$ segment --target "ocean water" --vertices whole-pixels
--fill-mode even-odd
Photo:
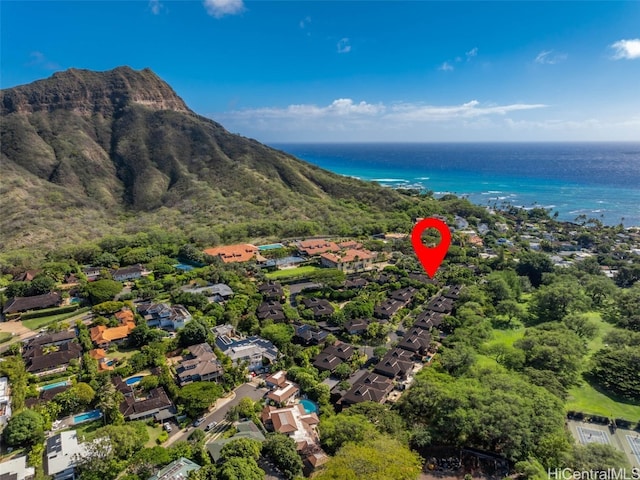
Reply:
[[[474,203],[485,206],[500,206],[510,204],[526,208],[543,207],[558,213],[559,220],[573,221],[582,214],[610,225],[640,226],[640,143],[479,143],[377,144],[274,144],[273,146],[308,162],[337,173],[379,183],[384,186],[415,188],[433,191],[438,196],[448,193],[464,196]]]

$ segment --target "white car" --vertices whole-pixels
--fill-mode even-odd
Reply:
[[[204,430],[207,431],[209,431],[213,429],[217,424],[217,422],[213,421],[206,426]]]
[[[171,432],[172,430],[171,424],[169,422],[165,422],[163,425],[163,429],[167,432]]]

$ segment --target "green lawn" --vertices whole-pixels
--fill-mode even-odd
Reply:
[[[579,386],[569,389],[569,397],[566,404],[566,410],[605,416],[611,418],[621,418],[635,422],[640,421],[640,405],[634,405],[617,401],[602,393],[586,382]]]
[[[493,338],[485,344],[488,346],[492,346],[497,344],[501,344],[505,346],[512,346],[514,342],[520,339],[524,336],[525,328],[520,326],[519,328],[507,329],[493,329]]]
[[[318,271],[321,268],[319,267],[309,265],[307,266],[298,267],[291,269],[279,270],[272,272],[267,273],[265,276],[270,280],[283,279],[294,277],[302,277]]]
[[[8,341],[12,338],[12,334],[8,332],[0,332],[0,343],[3,343]]]
[[[63,313],[61,314],[25,320],[22,321],[23,326],[30,329],[35,331],[46,326],[54,323],[59,321],[68,320],[72,323],[73,322],[72,318],[77,316],[79,317],[89,310],[88,306],[72,312]]]
[[[149,436],[149,440],[145,445],[145,447],[150,448],[157,446],[156,440],[160,435],[162,433],[163,429],[159,426],[150,427],[149,425],[146,425],[146,429]]]

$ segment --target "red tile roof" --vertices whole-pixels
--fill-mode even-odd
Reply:
[[[219,256],[224,263],[245,262],[254,258],[258,252],[258,248],[256,246],[249,244],[237,244],[233,245],[223,246],[206,249],[204,251],[205,254],[213,256]]]

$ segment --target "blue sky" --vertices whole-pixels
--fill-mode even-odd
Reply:
[[[640,2],[544,1],[539,2],[317,1],[268,1],[216,0],[194,1],[4,1],[0,2],[1,30],[1,84],[3,88],[27,83],[71,67],[104,71],[125,64],[137,69],[149,67],[169,83],[194,111],[221,122],[228,130],[266,142],[313,141],[529,141],[640,140]]]

